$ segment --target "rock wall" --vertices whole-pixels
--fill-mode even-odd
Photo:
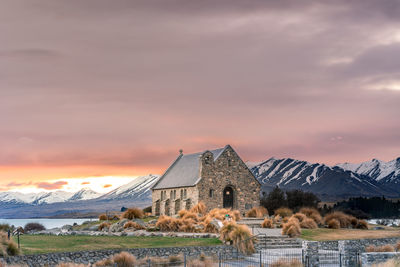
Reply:
[[[238,209],[242,215],[248,210],[254,207],[259,206],[260,202],[260,190],[261,186],[246,165],[232,148],[229,145],[220,156],[214,161],[212,153],[204,153],[201,158],[201,179],[198,185],[199,196],[199,200],[203,201],[207,205],[208,209],[219,208],[223,208],[223,192],[226,187],[229,186],[233,189],[234,200],[233,209]],[[212,190],[212,194],[210,194],[210,190]]]
[[[170,255],[177,255],[181,253],[186,255],[188,257],[195,257],[201,254],[212,256],[218,255],[218,253],[230,254],[235,253],[235,248],[228,246],[206,246],[202,247],[177,247],[155,248],[120,249],[110,250],[87,251],[56,253],[35,255],[15,256],[4,259],[7,264],[25,264],[30,267],[35,266],[54,266],[63,262],[70,262],[86,264],[92,264],[96,262],[110,257],[123,251],[127,251],[137,258],[152,257],[167,257]]]
[[[399,259],[400,257],[400,253],[398,252],[373,252],[371,253],[362,253],[361,258],[361,262],[363,267],[366,267],[374,265],[372,264],[377,264],[385,262],[391,259]]]

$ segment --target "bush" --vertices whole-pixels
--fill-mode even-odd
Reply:
[[[268,218],[265,218],[261,225],[263,228],[274,228],[273,220]]]
[[[105,266],[103,267],[113,266],[114,264],[114,263],[112,259],[113,258],[108,258],[103,260],[102,260],[95,263],[94,266],[95,267],[101,267]]]
[[[300,222],[300,226],[301,228],[310,229],[314,229],[318,228],[318,226],[314,220],[310,218],[307,218],[307,217],[302,221]]]
[[[398,242],[395,246],[396,251],[399,251],[400,249],[400,242]]]
[[[400,261],[397,259],[393,259],[386,261],[387,262],[377,264],[373,264],[372,267],[400,267]]]
[[[143,210],[144,213],[152,213],[152,206],[149,206],[145,208]]]
[[[183,263],[184,261],[183,256],[181,255],[170,255],[168,258],[168,262],[173,265],[176,264]]]
[[[198,215],[196,214],[199,214],[191,211],[187,211],[184,215],[184,216],[180,218],[185,219],[191,219],[197,222],[199,219]]]
[[[295,217],[291,217],[288,221],[287,223],[283,224],[282,230],[282,234],[287,235],[290,237],[296,237],[301,235],[301,230],[299,221]]]
[[[290,259],[292,260],[284,259],[280,259],[276,261],[269,265],[269,267],[301,267],[303,266],[301,262],[297,259]]]
[[[102,214],[99,216],[99,220],[101,221],[108,220],[108,218],[106,214]]]
[[[104,229],[109,229],[110,225],[111,227],[110,223],[104,222],[102,223],[98,226],[98,230],[101,231]]]
[[[131,254],[127,252],[121,252],[121,253],[114,255],[112,259],[114,264],[114,266],[121,267],[132,267],[134,266],[136,262],[136,258]]]
[[[310,208],[304,207],[300,209],[299,213],[305,214],[308,217],[314,220],[317,225],[321,225],[323,222],[323,220],[318,210],[314,208]]]
[[[329,221],[333,219],[336,219],[340,224],[340,228],[349,228],[351,225],[352,227],[352,220],[354,224],[354,219],[357,220],[355,217],[345,214],[344,213],[339,211],[335,211],[326,215],[324,219],[326,224],[329,225]]]
[[[386,245],[377,247],[372,245],[369,246],[365,248],[366,252],[394,252],[395,250],[395,248],[391,245]]]
[[[231,241],[231,233],[237,225],[235,222],[228,222],[221,228],[220,233],[220,237],[221,241]]]
[[[133,228],[136,230],[141,230],[146,228],[136,222],[130,221],[129,221],[125,223],[123,227],[124,229]]]
[[[291,209],[285,207],[281,207],[274,211],[274,214],[277,215],[278,215],[284,218],[285,217],[290,217],[293,213]]]
[[[254,207],[247,212],[246,217],[260,218],[263,217],[268,214],[268,212],[266,208],[259,206],[261,207]]]
[[[196,226],[195,228],[196,222],[196,221],[190,218],[187,218],[179,220],[179,231],[186,232],[192,232],[190,233],[196,232]]]
[[[205,212],[206,214],[207,208],[203,202],[200,202],[194,206],[189,210],[192,212],[198,214],[203,214],[204,216]]]
[[[2,231],[7,232],[8,230],[12,230],[12,229],[9,224],[0,224],[0,233]]]
[[[233,244],[237,249],[243,253],[250,254],[254,253],[255,251],[254,245],[251,233],[248,227],[244,225],[236,225],[233,230],[230,234],[230,238],[233,242]]]
[[[2,232],[0,232],[0,257],[14,256],[20,254],[20,252],[16,243],[12,240],[8,240],[8,237],[6,233]]]
[[[122,214],[122,218],[125,218],[131,220],[136,218],[140,219],[144,217],[144,215],[143,210],[142,210],[138,208],[129,208]]]
[[[178,231],[180,226],[180,221],[179,221],[176,219],[168,216],[162,215],[162,217],[161,215],[157,221],[156,226],[156,227],[160,228],[161,231]]]
[[[47,229],[42,225],[43,224],[38,223],[27,223],[24,228],[24,232],[37,231],[42,231]]]
[[[340,227],[340,222],[336,219],[333,219],[329,220],[327,224],[328,226],[328,228],[335,229],[339,229]]]
[[[203,221],[202,224],[204,227],[204,232],[207,233],[218,233],[218,230],[215,225],[211,223],[212,219],[210,216],[206,216]]]
[[[307,216],[305,214],[301,213],[297,213],[292,216],[296,218],[300,221],[298,222],[301,222],[307,218]]]
[[[368,230],[368,223],[364,220],[359,220],[356,226],[357,229],[363,229]]]

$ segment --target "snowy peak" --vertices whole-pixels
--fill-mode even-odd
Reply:
[[[321,196],[344,197],[364,195],[362,196],[374,196],[378,195],[395,196],[400,194],[389,187],[380,184],[368,175],[363,173],[358,173],[351,170],[355,170],[367,167],[363,166],[355,165],[349,163],[332,167],[318,163],[311,163],[304,161],[287,158],[279,159],[275,158],[271,158],[254,166],[250,169],[263,186],[263,190],[267,191],[276,186],[289,190],[298,189],[305,191],[309,191]],[[369,163],[372,166],[381,166],[382,161],[374,160]]]
[[[31,204],[37,205],[42,204],[49,204],[53,203],[64,202],[71,198],[73,195],[74,194],[70,192],[60,191],[53,191],[55,192],[50,192],[38,195]]]
[[[387,183],[393,182],[397,182],[400,178],[400,158],[387,162],[377,159],[373,159],[370,161],[363,162],[358,164],[347,163],[337,164],[336,166],[340,167],[346,170],[350,170],[351,171],[359,174],[366,175],[377,181],[381,181]]]
[[[89,188],[84,188],[74,194],[71,198],[67,199],[70,201],[87,200],[97,198],[101,196],[102,194],[99,193],[94,191]]]
[[[160,177],[159,175],[154,175],[150,174],[150,175],[138,177],[133,180],[133,181],[129,183],[119,187],[106,194],[101,197],[103,199],[111,199],[136,198],[141,198],[139,197],[147,198],[151,198],[151,187],[157,182]]]

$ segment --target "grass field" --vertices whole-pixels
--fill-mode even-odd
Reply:
[[[383,230],[370,230],[348,229],[335,229],[320,228],[316,229],[303,229],[302,232],[301,238],[308,240],[319,241],[335,240],[358,239],[366,239],[396,237],[400,237],[400,230],[392,228],[387,228]]]
[[[163,247],[186,246],[205,246],[218,245],[222,244],[221,241],[216,238],[192,238],[170,237],[127,237],[105,236],[61,236],[39,235],[21,235],[21,247],[23,254],[35,254],[59,252],[65,252],[91,250],[113,249],[128,248],[140,248]]]

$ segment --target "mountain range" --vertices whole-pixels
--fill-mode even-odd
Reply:
[[[247,163],[250,169],[262,185],[262,191],[267,193],[277,186],[285,190],[299,189],[317,194],[321,199],[327,201],[359,196],[369,197],[374,196],[383,196],[391,198],[400,198],[400,158],[387,162],[381,161],[376,159],[358,164],[344,163],[331,166],[288,158],[271,158],[259,163]],[[135,178],[129,183],[104,194],[100,194],[88,188],[84,188],[75,193],[59,191],[31,194],[24,194],[16,192],[0,192],[0,218],[26,218],[60,216],[68,216],[68,214],[79,213],[104,212],[108,210],[118,210],[123,206],[128,207],[132,206],[143,207],[151,205],[151,187],[159,179],[160,175],[148,175]]]
[[[289,190],[298,189],[315,193],[323,200],[333,200],[357,196],[373,196],[400,197],[400,157],[394,160],[389,162],[380,161],[376,159],[358,164],[344,163],[332,166],[287,158],[278,159],[271,158],[258,164],[252,163],[250,166],[253,173],[258,179],[262,185],[264,193],[270,191],[273,187],[278,186],[283,189]]]

